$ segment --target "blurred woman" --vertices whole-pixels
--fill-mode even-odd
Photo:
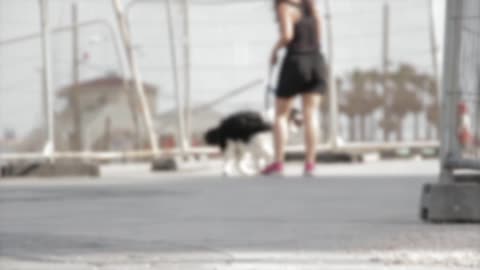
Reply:
[[[312,176],[315,168],[318,127],[317,115],[322,95],[326,92],[327,86],[325,61],[320,51],[321,27],[321,20],[315,4],[315,0],[275,0],[275,9],[279,25],[280,37],[273,49],[270,61],[271,66],[277,64],[279,51],[285,47],[287,51],[280,73],[276,93],[274,131],[275,161],[262,171],[264,175],[274,175],[283,173],[285,154],[285,148],[288,133],[287,128],[289,115],[295,96],[301,96],[302,100],[305,131],[305,144],[306,150],[304,172],[306,176]]]

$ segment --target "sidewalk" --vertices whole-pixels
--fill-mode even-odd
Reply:
[[[423,224],[418,217],[420,192],[423,183],[436,181],[437,163],[432,161],[403,161],[348,165],[327,165],[319,167],[319,177],[314,179],[297,177],[301,171],[301,163],[289,166],[287,172],[292,178],[222,178],[217,165],[201,172],[193,172],[150,174],[145,166],[110,166],[103,169],[104,176],[99,180],[65,179],[47,181],[29,180],[0,181],[0,269],[44,270],[57,269],[73,270],[80,269],[160,269],[165,270],[222,269],[229,270],[266,269],[323,269],[328,270],[349,269],[406,269],[411,270],[478,269],[480,265],[480,226],[467,224],[447,225]]]

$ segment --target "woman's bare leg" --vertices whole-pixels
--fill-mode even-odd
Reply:
[[[276,98],[276,109],[274,127],[274,137],[275,159],[275,163],[283,163],[285,158],[284,156],[285,150],[285,145],[287,141],[288,137],[288,126],[289,116],[293,103],[294,98]]]
[[[318,137],[318,113],[321,97],[318,93],[310,93],[302,95],[303,109],[303,113],[305,129],[305,139],[306,153],[305,160],[306,164],[311,164],[315,163],[316,159],[316,152]]]

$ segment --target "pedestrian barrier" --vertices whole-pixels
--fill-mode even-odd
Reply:
[[[480,170],[480,146],[479,142],[480,134],[480,16],[480,2],[472,0],[462,0],[452,4],[455,15],[450,14],[448,23],[445,59],[443,94],[444,104],[442,113],[444,121],[442,128],[443,137],[442,146],[442,158],[446,168],[444,174],[446,178],[451,178],[455,170],[469,169]]]
[[[444,72],[442,89],[443,95],[441,134],[441,172],[438,184],[427,184],[424,188],[421,203],[421,216],[424,220],[436,222],[480,222],[480,71],[480,1],[474,0],[449,0],[447,7],[447,21]]]

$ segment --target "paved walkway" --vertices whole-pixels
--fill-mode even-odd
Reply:
[[[297,177],[301,171],[301,165],[289,165],[287,178],[220,178],[218,166],[210,166],[201,171],[151,174],[146,165],[104,167],[102,179],[0,180],[0,270],[105,269],[187,269],[264,270],[277,269],[409,269],[478,269],[480,265],[480,226],[464,224],[456,225],[435,225],[422,223],[418,217],[419,198],[422,185],[427,182],[436,181],[437,163],[432,161],[408,161],[404,162],[385,162],[350,165],[326,165],[319,168],[319,177],[312,179]]]

